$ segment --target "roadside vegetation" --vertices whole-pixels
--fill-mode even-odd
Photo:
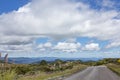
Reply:
[[[120,77],[120,65],[116,64],[109,64],[107,65],[109,69],[110,69],[114,72],[118,74]]]
[[[53,79],[60,78],[71,75],[72,74],[78,71],[85,69],[87,66],[83,64],[81,64],[81,61],[77,60],[79,61],[63,61],[58,59],[53,62],[48,62],[44,60],[42,60],[42,61],[31,64],[20,64],[8,63],[8,59],[7,56],[9,55],[6,55],[3,61],[2,59],[0,62],[0,80],[48,80]]]
[[[105,65],[111,70],[120,76],[120,59],[118,58],[107,58],[100,60],[96,62],[94,61],[89,61],[85,63],[83,63],[87,65],[94,66]]]
[[[8,63],[8,54],[5,55],[4,59],[1,58],[1,53],[0,55],[0,80],[55,80],[59,78],[63,78],[71,75],[72,74],[77,72],[83,70],[89,66],[94,66],[105,65],[110,69],[119,75],[120,75],[120,59],[114,59],[112,58],[104,59],[97,61],[90,61],[84,62],[79,60],[73,61],[63,61],[59,59],[56,60],[52,62],[48,62],[44,60],[42,60],[42,61],[30,64],[20,64]]]
[[[112,70],[112,71],[116,73],[120,76],[120,59],[116,59],[116,62],[111,63],[107,64],[107,67]]]

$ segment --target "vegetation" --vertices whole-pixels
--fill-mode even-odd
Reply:
[[[39,74],[29,76],[29,75],[24,76],[18,79],[19,80],[40,80],[49,79],[61,77],[67,76],[72,74],[76,72],[84,69],[85,68],[87,67],[84,65],[79,65],[81,64],[75,66],[71,69],[61,70],[50,72],[38,72]]]
[[[0,80],[14,80],[16,75],[15,71],[10,69],[8,62],[8,54],[5,55],[4,60],[5,61],[1,60],[1,52],[0,54]]]
[[[120,65],[116,64],[112,64],[114,63],[110,64],[107,65],[109,69],[110,69],[119,75],[120,75]]]
[[[41,61],[36,63],[30,64],[11,64],[7,62],[8,60],[6,55],[4,61],[1,61],[0,66],[1,64],[0,69],[0,80],[42,80],[51,78],[55,78],[63,76],[67,76],[81,70],[85,69],[87,66],[80,63],[82,62],[78,61],[63,61],[58,59],[53,62],[48,62],[44,60]]]
[[[15,80],[16,74],[14,70],[8,70],[0,74],[0,80]]]
[[[111,62],[109,64],[105,65],[114,72],[118,74],[119,76],[120,74],[120,59],[111,59]],[[113,61],[112,62],[112,60],[113,60]]]
[[[93,62],[93,64],[94,66],[105,65],[111,70],[119,75],[120,75],[120,59],[118,58],[107,58],[100,60],[96,62]]]
[[[111,63],[118,64],[119,66],[120,62],[119,61],[120,59],[114,58],[107,58],[97,61],[91,61],[83,62],[83,64],[91,66],[95,66],[104,65]]]
[[[84,69],[88,66],[95,66],[104,65],[108,66],[108,68],[120,75],[120,59],[114,59],[110,58],[104,59],[97,61],[91,61],[83,62],[79,60],[77,61],[63,61],[59,59],[58,59],[53,62],[48,62],[44,60],[41,61],[36,63],[30,64],[16,64],[8,63],[8,57],[7,59],[8,54],[6,54],[4,58],[4,60],[0,60],[0,76],[0,80],[43,80],[56,79],[60,77],[64,77],[72,74],[76,72]],[[0,55],[0,59],[1,59],[1,53]]]

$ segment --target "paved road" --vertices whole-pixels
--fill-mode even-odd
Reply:
[[[110,70],[105,66],[95,66],[97,67],[93,66],[95,67],[89,67],[81,72],[75,74],[63,80],[120,80],[120,77],[118,76]]]

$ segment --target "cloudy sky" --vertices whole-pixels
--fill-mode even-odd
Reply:
[[[79,58],[102,57],[120,57],[120,0],[0,0],[0,52],[1,52],[3,56],[7,53],[9,54],[9,57],[70,57]]]

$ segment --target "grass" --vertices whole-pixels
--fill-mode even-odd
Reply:
[[[38,75],[28,76],[24,76],[18,79],[19,80],[45,80],[59,77],[64,76],[68,76],[78,71],[85,69],[87,66],[83,65],[79,64],[81,65],[74,66],[72,69],[68,69],[64,71],[60,71],[51,73],[40,72]]]
[[[43,71],[40,69],[39,68],[44,65],[37,65],[39,64],[35,65],[29,65],[25,64],[27,65],[18,64],[14,65],[15,64],[9,64],[9,66],[10,68],[7,67],[5,70],[5,67],[3,71],[1,67],[0,70],[1,68],[0,73],[0,80],[44,80],[53,79],[51,80],[57,79],[59,78],[68,76],[72,74],[81,70],[85,69],[87,66],[79,63],[73,62],[67,62],[66,65],[62,66],[66,69],[62,70],[61,69],[60,67],[57,71],[57,67],[55,70],[51,71]],[[23,73],[23,71],[27,71],[28,72],[24,74],[18,74],[22,72]],[[75,65],[73,67],[69,66],[71,65]],[[45,65],[48,66],[50,65]],[[44,69],[43,67],[42,69]],[[30,72],[29,70],[30,68]]]
[[[0,80],[15,80],[16,74],[14,70],[9,70],[5,72],[1,74],[0,75]]]
[[[58,59],[51,63],[49,63],[44,60],[43,60],[40,62],[33,64],[9,64],[5,62],[7,62],[7,58],[6,61],[0,62],[0,80],[60,80],[60,78],[68,77],[69,76],[75,73],[84,69],[88,66],[97,65],[95,66],[100,65],[107,65],[109,69],[110,69],[115,72],[119,75],[120,75],[120,63],[116,62],[119,60],[117,59],[105,59],[95,62],[90,62],[92,61],[86,62],[82,62],[78,60],[79,61],[63,61]]]
[[[116,73],[120,76],[120,64],[116,64],[110,63],[112,64],[108,64],[107,67],[111,70]]]
[[[5,67],[5,63],[0,63],[1,64],[0,69],[0,80],[44,80],[53,79],[57,79],[62,76],[68,76],[78,71],[85,69],[87,66],[80,63],[80,61],[76,61],[66,62],[59,60],[55,60],[57,61],[50,63],[45,62],[47,61],[41,61],[40,63],[34,64],[7,64]]]

